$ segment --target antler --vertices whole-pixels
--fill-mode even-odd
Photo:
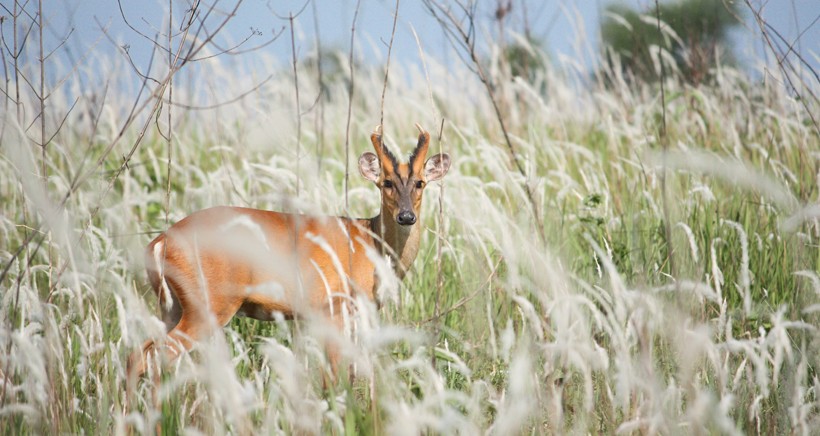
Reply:
[[[392,172],[397,165],[397,160],[387,148],[384,144],[382,136],[382,125],[377,125],[371,135],[371,142],[378,157],[381,166],[391,165],[390,171]]]
[[[371,142],[377,154],[381,159],[382,153],[382,142],[381,138],[382,136],[382,125],[377,125],[373,130],[370,137],[371,138]]]
[[[422,166],[424,165],[425,160],[429,147],[430,137],[429,133],[422,128],[417,122],[415,125],[420,132],[417,145],[410,157],[409,161],[410,165],[417,174],[421,173]]]

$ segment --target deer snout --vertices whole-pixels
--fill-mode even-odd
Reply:
[[[404,226],[413,225],[416,221],[416,215],[412,211],[407,210],[399,212],[397,219],[397,223]]]

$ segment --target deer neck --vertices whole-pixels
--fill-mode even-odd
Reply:
[[[421,232],[421,226],[419,222],[410,226],[403,226],[398,224],[395,220],[390,217],[380,214],[370,220],[370,228],[377,237],[376,247],[380,249],[383,254],[391,258],[394,270],[398,277],[402,278],[409,269],[417,255],[419,249]]]

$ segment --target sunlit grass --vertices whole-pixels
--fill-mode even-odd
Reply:
[[[130,132],[95,176],[57,208],[82,160],[95,160],[114,136],[130,96],[125,90],[108,98],[103,127],[91,138],[87,120],[74,111],[50,151],[47,196],[37,176],[38,150],[28,145],[18,123],[8,112],[0,158],[1,258],[5,263],[40,222],[48,235],[38,249],[31,243],[16,257],[2,283],[0,427],[3,433],[119,433],[129,427],[149,433],[157,422],[170,433],[187,429],[208,433],[372,433],[577,432],[810,432],[818,426],[818,301],[820,297],[820,229],[815,216],[786,231],[782,224],[802,207],[817,202],[820,141],[802,106],[771,82],[760,83],[732,70],[717,70],[715,85],[693,88],[669,79],[667,159],[658,136],[662,101],[651,86],[577,89],[556,69],[544,72],[544,94],[519,81],[502,82],[506,115],[529,179],[512,170],[493,112],[471,73],[430,65],[430,83],[393,76],[384,110],[388,141],[408,151],[417,120],[433,132],[445,116],[444,148],[455,161],[442,186],[429,186],[423,215],[424,240],[413,270],[380,311],[361,301],[353,336],[344,349],[358,376],[324,389],[321,376],[327,368],[317,326],[307,321],[266,323],[236,318],[221,335],[162,369],[161,412],[153,409],[150,377],[141,384],[133,409],[125,412],[125,359],[145,338],[162,335],[155,299],[142,270],[142,247],[166,226],[167,142],[152,128],[107,196],[104,188],[138,133]],[[344,209],[346,86],[334,84],[326,101],[325,150],[317,156],[317,132],[303,126],[302,155],[296,156],[292,82],[284,75],[236,104],[211,111],[174,110],[169,223],[203,207],[222,204],[327,214],[376,215],[378,195],[355,171],[356,156],[369,149],[367,134],[378,121],[379,101],[368,93],[381,87],[381,73],[361,70],[351,132],[349,211]],[[243,78],[209,97],[219,102],[245,88]],[[211,67],[214,78],[246,76],[218,63]],[[534,220],[523,183],[532,186],[541,222]],[[195,94],[180,80],[176,99]],[[304,79],[302,93],[315,96],[315,85]],[[439,106],[429,107],[428,85]],[[539,241],[536,228],[543,226],[546,242]]]

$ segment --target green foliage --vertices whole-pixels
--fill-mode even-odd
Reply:
[[[612,56],[618,56],[621,67],[642,80],[654,81],[660,77],[658,54],[654,51],[656,46],[671,54],[683,79],[691,83],[699,83],[707,79],[710,70],[715,64],[719,55],[723,64],[731,64],[733,59],[727,39],[732,28],[740,24],[740,2],[716,0],[676,0],[663,2],[659,5],[660,31],[658,27],[655,7],[640,12],[620,4],[611,4],[606,8],[605,17],[601,24],[601,38],[607,50],[606,59],[611,69],[616,63]],[[667,69],[667,74],[673,73]]]
[[[520,77],[529,83],[534,83],[538,77],[543,76],[545,66],[546,66],[544,51],[539,41],[531,38],[527,40],[517,40],[503,48],[503,56],[505,64],[510,68],[510,74],[514,77]]]
[[[660,104],[649,83],[614,89],[579,89],[565,77],[549,76],[548,98],[518,100],[509,130],[527,167],[528,181],[513,170],[492,109],[467,70],[455,68],[431,73],[430,83],[391,80],[386,93],[394,101],[386,118],[391,142],[412,142],[420,105],[432,99],[447,119],[442,145],[454,162],[443,184],[425,190],[422,245],[414,266],[380,311],[364,303],[352,316],[359,324],[345,346],[359,376],[323,387],[328,362],[309,319],[265,323],[240,317],[162,371],[160,408],[153,407],[150,378],[141,381],[134,403],[125,409],[125,359],[147,338],[162,335],[155,296],[148,289],[141,258],[144,247],[166,224],[202,207],[228,203],[277,210],[298,206],[329,215],[344,209],[343,179],[349,174],[351,215],[373,216],[378,208],[377,193],[345,165],[343,115],[347,112],[347,98],[328,98],[327,144],[319,157],[316,133],[303,125],[301,166],[294,164],[295,120],[268,114],[293,105],[292,79],[284,72],[248,101],[220,112],[190,111],[174,125],[170,198],[166,207],[166,140],[150,129],[130,165],[104,196],[112,172],[101,172],[69,198],[52,220],[40,250],[29,245],[1,282],[4,304],[0,317],[0,434],[75,434],[150,433],[158,423],[166,433],[339,434],[614,433],[618,432],[779,433],[817,429],[818,300],[813,281],[820,269],[819,227],[810,219],[789,230],[781,224],[818,199],[817,160],[820,138],[805,122],[809,115],[781,88],[754,82],[735,71],[719,71],[715,83],[693,88],[671,76],[666,103],[668,140],[679,153],[663,168],[656,140]],[[6,261],[28,235],[37,215],[48,216],[51,205],[26,184],[31,156],[22,158],[0,147],[0,197],[4,202],[0,256]],[[359,98],[352,103],[351,156],[370,150],[367,138],[379,99]],[[60,194],[78,156],[69,151],[55,158],[49,192]],[[59,132],[59,143],[108,142],[116,129],[91,138]],[[383,75],[357,75],[361,89],[381,89]],[[535,223],[523,185],[530,182],[543,221]],[[103,168],[118,168],[123,150],[117,148]],[[535,226],[544,226],[546,244],[535,237]],[[320,157],[327,163],[322,171],[307,163]],[[213,74],[243,77],[228,67]],[[769,194],[772,187],[798,207]],[[102,145],[87,150],[94,159],[102,153]],[[298,177],[303,186],[297,199],[293,183]],[[306,81],[313,95],[323,85]],[[347,92],[342,86],[329,86],[327,92]],[[501,79],[498,92],[512,92]]]
[[[321,85],[322,97],[326,99],[331,99],[335,94],[331,92],[332,87],[341,85],[346,89],[351,85],[350,75],[349,54],[341,49],[324,49],[318,52],[313,51],[299,61],[299,70],[308,74],[308,80],[318,81],[321,74]],[[364,67],[359,59],[353,58],[353,64],[354,72]]]

